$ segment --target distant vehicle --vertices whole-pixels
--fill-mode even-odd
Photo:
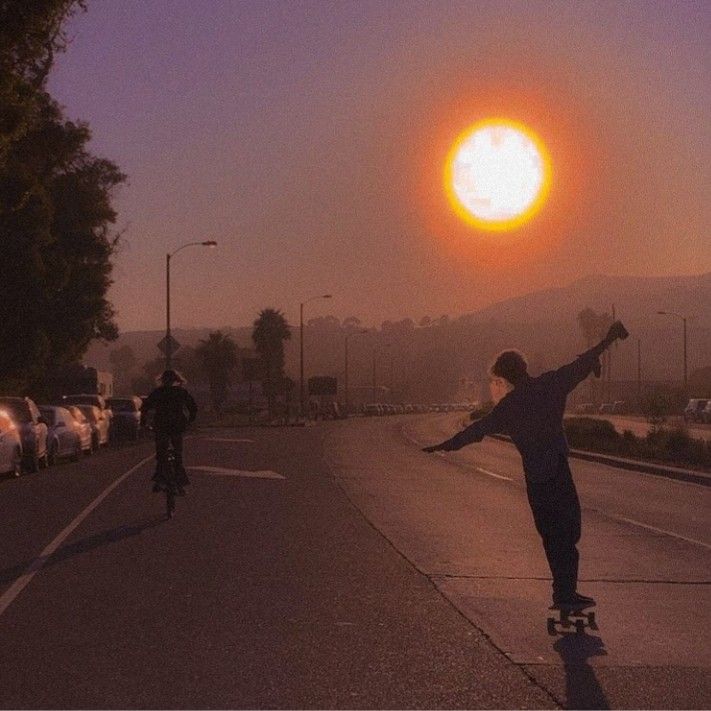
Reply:
[[[28,472],[37,472],[41,466],[46,467],[48,463],[47,434],[47,426],[33,400],[26,397],[0,397],[0,408],[8,411],[18,428],[22,442],[23,460],[23,469]]]
[[[48,406],[42,405],[39,409],[48,427],[48,458],[50,465],[55,464],[59,458],[67,458],[77,462],[83,451],[82,443],[78,425],[68,409],[58,406]]]
[[[704,412],[710,400],[709,399],[691,398],[684,410],[683,415],[685,422],[702,422],[704,418],[702,413]]]
[[[16,477],[21,475],[22,470],[22,444],[19,430],[8,410],[0,409],[0,474],[10,474]]]
[[[363,414],[367,416],[376,416],[380,414],[379,405],[374,403],[368,403],[363,406]]]
[[[601,414],[615,414],[614,403],[603,403],[599,406],[598,413]]]
[[[121,437],[126,437],[133,440],[138,440],[140,433],[141,414],[140,412],[142,401],[140,397],[134,396],[127,398],[109,398],[106,402],[112,413],[112,417],[110,423],[112,436]]]
[[[94,450],[99,449],[101,445],[106,445],[109,440],[109,421],[104,412],[94,405],[79,404],[77,407],[87,419],[92,429],[92,446]]]
[[[93,430],[91,425],[82,411],[76,406],[70,405],[65,408],[69,411],[74,420],[76,429],[79,435],[83,452],[90,454],[94,452]]]

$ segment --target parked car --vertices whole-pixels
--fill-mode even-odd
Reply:
[[[10,474],[14,476],[20,476],[22,469],[22,444],[19,430],[10,413],[6,410],[0,409],[0,474]]]
[[[141,411],[142,402],[141,398],[136,396],[125,398],[109,398],[106,402],[112,413],[112,417],[110,422],[111,436],[124,437],[134,440],[139,438],[141,426]]]
[[[706,404],[701,414],[701,421],[707,424],[711,424],[711,399]]]
[[[70,412],[75,423],[75,427],[79,435],[82,446],[82,450],[89,455],[94,452],[93,428],[82,411],[81,411],[78,406],[70,405],[65,408]]]
[[[108,444],[109,439],[109,431],[110,425],[109,420],[102,410],[93,405],[80,404],[76,406],[86,418],[92,429],[92,449],[97,450],[100,446]]]
[[[691,398],[684,410],[683,415],[685,422],[703,422],[703,413],[710,401],[709,399]]]
[[[110,426],[111,419],[113,414],[104,397],[99,394],[74,394],[62,396],[62,402],[56,403],[63,406],[67,404],[78,405],[91,405],[97,407],[103,414]]]
[[[0,397],[0,408],[7,410],[17,426],[21,437],[23,456],[23,469],[28,472],[37,472],[41,466],[48,466],[47,431],[47,426],[33,400],[26,397]]]
[[[43,406],[39,408],[40,412],[48,427],[48,459],[50,464],[54,464],[58,459],[67,458],[77,462],[83,451],[82,443],[77,423],[67,408],[56,406]]]

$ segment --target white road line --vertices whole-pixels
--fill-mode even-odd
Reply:
[[[247,470],[230,469],[226,468],[209,466],[194,466],[186,468],[190,470],[216,476],[229,476],[250,478],[273,479],[285,479],[286,477],[278,473],[271,470],[257,470],[253,471]]]
[[[476,467],[476,470],[489,476],[499,479],[504,480],[510,481],[513,480],[509,477],[492,472],[486,469],[480,467]]]
[[[222,442],[239,443],[253,443],[256,441],[252,439],[242,438],[233,438],[211,437],[205,438],[208,441]]]
[[[41,570],[56,550],[104,499],[129,476],[150,460],[154,460],[154,455],[152,454],[143,459],[137,464],[122,475],[107,487],[70,522],[44,549],[36,559],[32,561],[23,574],[17,579],[0,598],[0,617],[10,605],[30,582],[35,575]]]
[[[711,549],[711,545],[701,541],[683,536],[679,534],[663,529],[659,528],[631,519],[618,515],[601,512],[604,515],[614,519],[658,533],[666,535],[696,545],[709,549]]]

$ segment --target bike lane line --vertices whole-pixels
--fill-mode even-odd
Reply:
[[[27,568],[0,597],[0,617],[31,581],[36,574],[40,571],[58,548],[104,499],[127,478],[149,461],[155,459],[153,453],[143,459],[115,480],[108,486],[91,502],[54,538],[30,564]]]

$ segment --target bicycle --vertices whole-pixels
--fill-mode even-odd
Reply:
[[[161,485],[165,492],[166,496],[166,519],[171,519],[174,514],[176,506],[175,501],[178,488],[177,479],[177,468],[174,449],[169,445],[164,462],[159,463],[160,476],[162,480]]]

